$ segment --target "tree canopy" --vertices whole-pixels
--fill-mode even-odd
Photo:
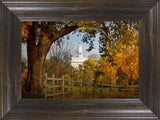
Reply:
[[[113,22],[101,21],[59,21],[61,22],[56,21],[54,22],[22,22],[22,42],[26,42],[27,44],[28,66],[28,71],[27,80],[24,86],[24,90],[29,91],[41,91],[42,89],[42,83],[43,69],[45,61],[47,54],[50,49],[53,42],[57,41],[61,42],[62,38],[72,32],[73,34],[77,32],[81,32],[85,34],[84,35],[82,41],[87,43],[89,45],[88,50],[89,51],[93,49],[94,47],[95,36],[98,34],[99,36],[99,43],[100,47],[99,51],[104,54],[102,54],[105,58],[107,61],[111,62],[111,64],[107,66],[114,67],[115,67],[114,62],[116,58],[120,60],[120,59],[117,54],[118,50],[122,49],[128,46],[128,51],[133,48],[133,42],[127,42],[132,40],[130,39],[134,39],[137,33],[138,29],[138,22],[126,21]],[[108,70],[108,73],[113,74],[116,74],[116,72],[111,70],[110,73]],[[128,69],[128,73],[129,71],[131,72],[133,68],[132,67]],[[131,51],[130,52],[131,56],[130,57],[131,58],[133,58]],[[133,77],[129,76],[132,79],[137,77],[135,76]],[[124,71],[122,66],[120,70]],[[122,46],[121,47],[117,44],[122,44]],[[127,49],[123,54],[127,53]],[[134,55],[134,56],[138,56],[139,55]],[[128,56],[125,58],[129,58]],[[118,67],[116,66],[116,68],[120,68]],[[134,61],[130,62],[133,63]],[[128,64],[127,61],[126,64]],[[104,72],[103,69],[102,72]],[[112,78],[115,79],[117,78]]]

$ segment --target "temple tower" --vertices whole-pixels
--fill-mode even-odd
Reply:
[[[82,46],[79,44],[77,47],[77,57],[83,57],[83,53]]]

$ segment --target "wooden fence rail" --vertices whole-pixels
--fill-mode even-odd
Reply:
[[[78,92],[82,95],[82,93],[88,94],[90,88],[91,89],[92,89],[92,91],[90,90],[90,93],[91,91],[94,95],[96,93],[96,89],[99,89],[100,93],[102,93],[104,88],[108,88],[107,87],[111,90],[112,93],[112,88],[117,88],[119,92],[123,92],[126,91],[124,92],[131,90],[130,88],[132,88],[132,91],[134,91],[138,92],[139,87],[137,86],[130,86],[126,87],[121,85],[116,85],[104,84],[101,82],[102,83],[97,83],[90,85],[88,85],[92,83],[91,82],[87,82],[83,83],[81,78],[79,81],[77,81],[64,79],[64,76],[63,76],[60,78],[56,78],[55,75],[52,75],[52,78],[48,78],[47,75],[47,73],[44,74],[43,89],[43,98],[51,97],[55,98],[55,96],[60,95],[61,95],[63,98],[65,94],[69,94],[73,95]],[[74,89],[79,89],[79,91],[76,91],[75,93]]]

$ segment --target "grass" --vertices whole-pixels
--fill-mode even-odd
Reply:
[[[103,87],[102,92],[110,92],[110,88],[104,88]],[[80,90],[80,89],[75,87],[73,90],[74,92],[79,92]],[[96,92],[101,92],[101,89],[100,88],[96,88],[95,91]],[[92,88],[88,88],[88,92],[93,92],[93,89]],[[118,90],[119,89],[115,88],[114,87],[113,92],[118,92]],[[86,92],[86,88],[82,88],[82,92]],[[52,92],[52,89],[47,89],[47,92]],[[73,89],[67,89],[68,92],[71,92],[72,90]],[[61,92],[61,90],[57,90],[60,92]]]
[[[101,92],[101,88],[99,87],[100,88],[95,88],[95,92],[93,92],[93,88],[88,88],[88,92],[86,92],[86,88],[82,88],[82,93],[80,92],[80,88],[77,87],[79,86],[75,87],[74,86],[73,93],[74,94],[65,94],[63,98],[62,95],[59,95],[54,98],[56,98],[63,99],[61,98],[70,99],[96,99],[113,98],[138,98],[138,91],[133,93],[134,92],[127,91],[129,92],[119,92],[118,88],[114,88],[112,92],[111,93],[110,88],[106,87],[103,87]],[[42,93],[28,93],[24,92],[22,95],[22,98],[29,99],[41,99],[42,97]],[[66,88],[65,91],[72,93],[72,89],[70,88]],[[47,93],[51,93],[52,95],[52,89],[47,89]],[[62,91],[62,89],[60,89],[55,91],[58,93],[61,93]]]

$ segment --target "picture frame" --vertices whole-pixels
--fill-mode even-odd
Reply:
[[[0,2],[0,37],[1,35],[0,44],[0,57],[1,55],[0,64],[1,67],[0,70],[0,119],[9,111],[21,100],[21,70],[20,66],[21,62],[21,21],[86,21],[140,21],[139,38],[139,78],[140,83],[139,88],[139,99],[160,119],[160,61],[160,1],[158,0],[98,0],[100,1],[92,0],[5,0]]]

